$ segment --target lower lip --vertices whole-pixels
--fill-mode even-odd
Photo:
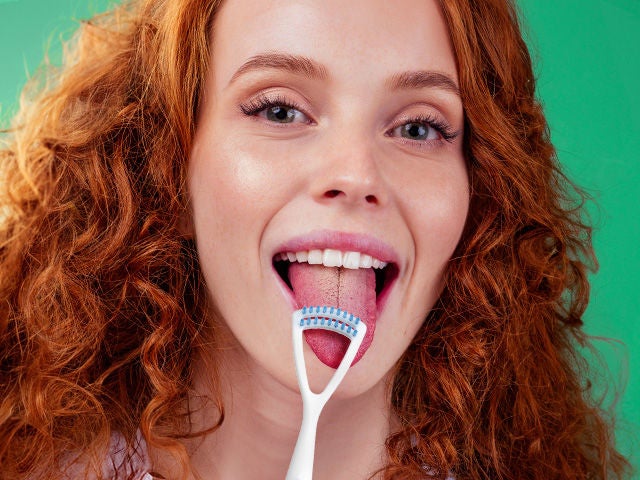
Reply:
[[[346,338],[339,334],[330,332],[323,330],[307,330],[304,335],[310,347],[321,362],[332,368],[338,368],[342,359],[348,343],[345,343]],[[367,329],[367,333],[352,363],[353,366],[362,358],[372,343],[377,319],[383,310],[389,296],[392,287],[397,277],[397,273],[393,278],[386,282],[381,292],[376,296],[376,313],[373,319],[373,325],[370,325],[371,320],[366,321]],[[289,286],[284,282],[276,270],[272,266],[272,270],[278,285],[289,302],[293,311],[303,307],[298,305]]]

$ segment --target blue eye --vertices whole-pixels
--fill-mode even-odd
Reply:
[[[298,123],[311,123],[311,120],[295,105],[280,96],[273,98],[265,95],[260,97],[240,106],[241,111],[246,115],[260,117],[270,122],[281,124]]]
[[[409,119],[402,120],[403,123],[398,124],[386,134],[392,137],[397,137],[418,143],[429,143],[438,142],[443,140],[449,142],[458,136],[460,132],[453,131],[448,123],[441,119],[428,115]]]
[[[264,116],[267,120],[279,123],[291,123],[295,121],[299,117],[304,114],[293,108],[289,107],[285,105],[276,105],[274,106],[269,106],[257,113],[260,114],[264,112]]]
[[[428,124],[416,122],[408,122],[394,129],[394,134],[401,136],[401,137],[413,140],[435,140],[439,139],[440,135],[438,131],[430,125]]]

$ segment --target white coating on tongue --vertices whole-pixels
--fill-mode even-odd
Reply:
[[[374,332],[377,313],[375,289],[376,285],[375,274],[372,268],[349,269],[293,262],[289,267],[289,277],[299,309],[305,306],[332,306],[340,308],[361,318],[367,326],[367,332],[362,344],[354,360],[354,364],[362,357],[372,341]],[[318,358],[327,365],[333,368],[338,367],[348,347],[350,341],[340,334],[318,329],[304,331],[305,339]]]

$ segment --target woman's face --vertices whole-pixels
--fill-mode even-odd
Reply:
[[[463,108],[457,89],[456,64],[445,25],[435,0],[260,0],[226,0],[213,26],[212,58],[190,161],[189,183],[194,229],[201,266],[210,295],[233,339],[233,347],[224,351],[234,360],[297,391],[291,340],[291,313],[305,303],[333,304],[354,311],[368,323],[369,333],[342,389],[342,394],[362,393],[385,377],[411,341],[441,291],[443,273],[462,232],[468,209],[468,178],[462,150]],[[330,377],[344,347],[341,337],[324,333],[307,337],[305,355],[309,376],[316,388]],[[375,274],[376,259],[389,264]],[[281,261],[288,252],[296,262]]]

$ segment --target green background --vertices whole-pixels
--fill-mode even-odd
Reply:
[[[632,458],[635,468],[640,470],[639,440],[640,420],[640,357],[640,272],[638,204],[640,200],[640,94],[640,0],[519,0],[526,36],[532,51],[538,77],[539,95],[545,107],[559,157],[572,179],[588,190],[597,202],[589,208],[596,227],[595,242],[600,264],[600,271],[592,277],[592,300],[586,315],[586,329],[591,335],[611,338],[619,341],[598,340],[596,344],[611,373],[602,368],[601,388],[609,387],[607,401],[617,413],[617,441],[620,449]],[[55,63],[60,57],[60,38],[68,38],[79,20],[108,7],[109,0],[0,0],[0,120],[5,128],[16,108],[18,95],[29,74],[39,65],[46,50]]]

